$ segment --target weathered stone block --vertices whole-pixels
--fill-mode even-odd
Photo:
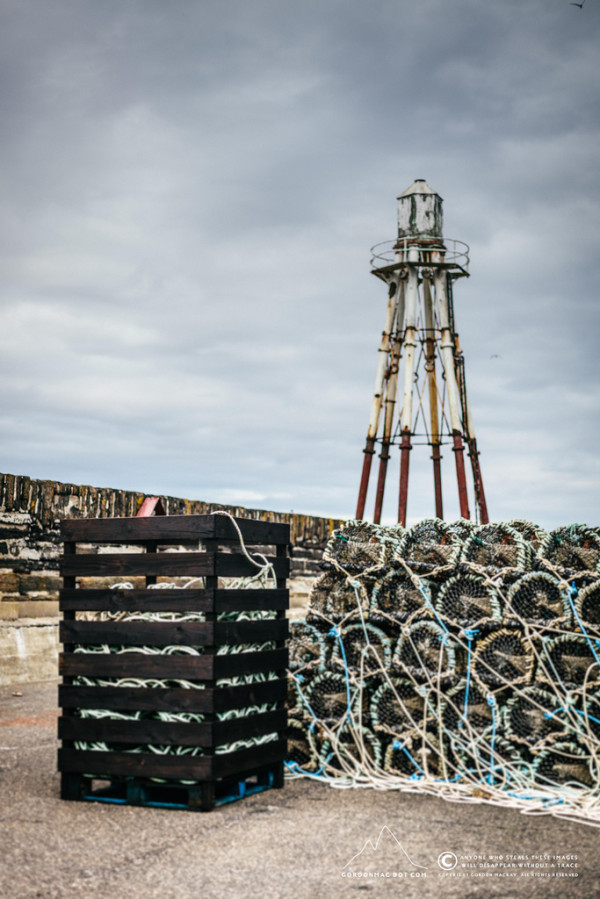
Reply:
[[[19,614],[19,602],[12,600],[8,601],[4,600],[0,602],[0,620],[14,620],[18,618]]]
[[[18,603],[18,619],[26,618],[30,619],[43,618],[55,618],[59,617],[59,602],[55,601],[43,599],[44,600],[23,600]]]
[[[26,594],[34,592],[56,592],[62,587],[62,580],[57,575],[41,574],[23,574],[18,577],[18,589],[21,594]],[[0,590],[2,582],[0,574]]]
[[[48,679],[56,677],[58,673],[58,623],[27,623],[19,621],[15,626],[10,622],[0,623],[0,685]]]
[[[13,539],[17,538],[26,539],[29,533],[29,525],[19,525],[15,523],[5,524],[0,524],[0,538],[5,539]]]
[[[30,514],[16,511],[0,511],[0,525],[8,525],[13,526],[30,525],[33,520]]]
[[[19,590],[19,576],[13,572],[8,572],[4,571],[0,573],[0,593],[4,594],[9,593],[17,593]]]

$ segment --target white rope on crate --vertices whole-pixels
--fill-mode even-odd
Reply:
[[[248,552],[239,525],[228,511],[218,510],[210,514],[226,516],[230,520],[239,538],[242,554],[258,571],[255,575],[231,580],[230,589],[261,589],[277,583],[273,563],[261,553],[256,553],[254,559]],[[186,689],[205,689],[205,683],[176,679],[136,678],[92,678],[80,676],[73,682],[78,685],[151,688],[176,686]],[[201,655],[205,649],[201,646],[178,645],[161,647],[149,646],[78,645],[73,649],[78,653],[122,653],[135,652],[148,655],[169,655],[178,654]],[[196,713],[175,713],[158,711],[154,713],[133,712],[128,714],[102,709],[88,709],[79,711],[80,717],[117,720],[139,720],[150,717],[157,720],[183,723],[204,721],[206,716]],[[206,618],[203,612],[156,612],[120,611],[101,613],[99,620],[165,622],[204,622]],[[203,747],[162,746],[146,745],[127,748],[127,752],[147,751],[163,755],[203,755]],[[224,754],[278,740],[276,732],[216,746],[216,754]],[[217,679],[216,687],[238,686],[279,679],[276,672],[251,674]],[[216,720],[232,720],[277,709],[277,703],[264,703],[217,713]],[[275,642],[269,641],[264,643],[231,645],[225,644],[218,647],[217,655],[262,651],[276,648]],[[244,620],[263,620],[271,618],[276,614],[268,611],[255,610],[218,614],[217,620],[239,621]],[[182,586],[167,581],[148,585],[148,589],[187,589],[204,582],[204,578],[192,577]],[[105,742],[90,743],[79,741],[73,745],[80,750],[112,751]],[[129,590],[134,588],[132,582],[124,581],[112,585],[111,589]],[[151,778],[159,782],[165,782],[160,778]]]
[[[426,616],[441,629],[437,674],[431,670],[431,658],[423,659],[419,679],[408,668],[400,673],[423,697],[432,714],[419,718],[394,688],[394,674],[382,666],[368,640],[367,627],[359,672],[345,668],[348,699],[346,711],[337,722],[319,721],[305,695],[315,671],[324,669],[314,661],[290,673],[302,702],[304,726],[311,732],[316,761],[312,771],[302,770],[293,759],[288,763],[289,776],[318,778],[337,788],[368,788],[432,793],[449,801],[487,802],[516,808],[524,814],[547,814],[600,826],[600,679],[600,631],[578,619],[573,598],[577,580],[584,583],[599,576],[593,568],[575,572],[557,569],[545,556],[544,532],[529,522],[519,522],[519,535],[529,533],[543,549],[535,555],[538,570],[550,572],[562,590],[567,590],[577,632],[565,621],[564,614],[554,623],[525,620],[509,602],[510,581],[523,576],[523,550],[517,560],[521,574],[511,567],[489,569],[463,558],[458,564],[462,572],[474,572],[498,594],[503,608],[503,621],[473,621],[471,627],[459,627],[436,609],[431,597],[431,586],[453,574],[452,566],[439,566],[420,576],[396,552],[395,561],[424,596],[423,609],[412,613],[405,625]],[[387,748],[406,760],[413,773],[405,776],[391,773],[375,762],[363,735],[373,726],[364,697],[383,685],[392,693],[408,725]],[[542,677],[545,693],[534,695],[525,682],[527,677],[504,678],[480,651],[473,665],[482,629],[503,629],[509,619],[536,665],[536,682]],[[506,703],[519,697],[536,713],[559,725],[563,737],[534,748],[512,740],[504,727]],[[367,565],[362,572],[344,569],[332,551],[325,554],[328,563],[346,578],[349,590],[354,590],[358,615],[352,611],[336,622],[322,613],[309,613],[309,620],[320,625],[330,644],[335,643],[343,660],[344,627],[365,620],[358,590],[366,575],[385,577],[390,566]],[[553,638],[576,634],[589,645],[591,662],[579,684],[565,683],[546,647]],[[445,644],[450,642],[463,657],[465,691],[461,701],[444,680]],[[488,705],[490,725],[482,731],[469,720],[469,688],[474,682],[479,671],[477,686]],[[541,771],[548,758],[551,772],[562,769],[578,772],[579,781],[560,782]],[[379,608],[377,625],[387,618],[391,630],[399,623]],[[360,547],[344,549],[347,558],[360,559]],[[572,558],[590,558],[590,565],[596,565],[592,552],[572,554]],[[498,651],[510,658],[512,646],[500,643]],[[346,749],[349,732],[356,747],[351,757]],[[527,671],[522,655],[511,659]],[[473,544],[478,532],[470,530],[466,538]],[[447,709],[458,725],[449,728]],[[546,707],[539,699],[544,695],[553,697]],[[316,745],[315,734],[321,735],[321,752]],[[568,529],[562,529],[560,540],[568,539]],[[334,539],[344,539],[343,528]]]

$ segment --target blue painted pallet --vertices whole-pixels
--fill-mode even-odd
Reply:
[[[283,766],[277,765],[242,777],[200,783],[158,782],[136,777],[107,779],[95,778],[77,774],[63,775],[63,798],[78,801],[88,801],[124,805],[177,809],[192,811],[208,811],[215,807],[230,803],[269,789],[283,788]]]

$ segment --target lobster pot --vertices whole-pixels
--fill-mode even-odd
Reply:
[[[286,740],[287,592],[289,525],[238,518],[234,519],[251,557],[260,551],[272,565],[269,577],[256,578],[259,571],[245,553],[233,520],[222,515],[204,515],[63,521],[61,527],[65,550],[60,563],[65,586],[60,594],[62,651],[58,667],[63,680],[59,690],[59,739],[63,742],[58,754],[62,798],[209,810],[215,805],[271,787],[282,787]]]
[[[542,562],[546,560],[559,569],[562,575],[570,577],[579,574],[593,573],[597,574],[600,570],[600,536],[595,530],[584,525],[572,525],[557,528],[548,534],[540,544],[536,554]]]
[[[402,559],[414,570],[420,572],[427,572],[439,567],[452,566],[456,564],[462,545],[460,537],[454,532],[448,524],[438,519],[422,520],[404,534],[397,550],[395,558]]]

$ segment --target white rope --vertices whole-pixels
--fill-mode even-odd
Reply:
[[[334,640],[342,645],[347,624],[363,626],[365,639],[359,672],[344,671],[352,694],[352,714],[345,713],[338,722],[318,721],[305,698],[306,684],[296,684],[311,724],[313,746],[319,733],[322,747],[314,771],[304,771],[291,762],[288,776],[318,778],[337,788],[367,788],[431,793],[449,801],[486,802],[518,809],[522,814],[547,814],[600,827],[600,740],[600,687],[597,662],[592,658],[577,689],[581,707],[573,706],[573,687],[564,683],[544,646],[554,636],[579,634],[561,622],[554,625],[543,625],[526,620],[511,607],[504,584],[508,575],[518,574],[514,568],[490,569],[462,559],[462,568],[478,574],[499,593],[504,610],[544,679],[543,688],[557,703],[548,709],[534,698],[526,686],[503,676],[487,659],[477,655],[478,671],[493,675],[494,687],[478,684],[490,705],[492,725],[486,730],[475,728],[462,708],[449,697],[443,676],[445,642],[449,640],[471,660],[476,650],[449,618],[435,611],[422,578],[396,552],[395,559],[423,595],[423,608],[407,617],[406,626],[427,614],[446,632],[440,643],[437,672],[432,672],[430,660],[420,658],[418,644],[409,637],[415,657],[420,660],[423,684],[407,669],[395,675],[410,680],[415,690],[427,693],[418,717],[395,689],[393,676],[385,668],[369,640],[361,602],[366,577],[384,577],[390,566],[367,563],[362,573],[344,568],[338,559],[337,544],[330,542],[324,558],[345,579],[356,606],[336,623],[321,610],[309,610],[309,619],[323,630],[336,628],[325,637],[328,655]],[[536,771],[525,759],[509,758],[504,726],[505,709],[498,706],[496,696],[523,697],[533,708],[561,723],[563,742],[554,738],[531,745],[538,762],[556,746],[566,754],[564,763],[583,762],[589,765],[592,785],[570,782],[560,783]],[[386,770],[374,758],[369,734],[385,734],[385,728],[374,726],[369,712],[362,713],[373,684],[387,684],[409,726],[396,736],[397,752],[410,756],[414,774],[402,776]],[[502,533],[521,543],[525,531],[538,541],[537,564],[548,569],[566,589],[572,577],[598,577],[595,571],[563,572],[544,558],[544,532],[533,524],[519,521],[519,534],[512,527],[502,526]],[[445,565],[428,571],[427,582],[448,574],[453,567]],[[597,730],[592,729],[589,710],[590,696],[597,697]],[[397,627],[394,617],[372,606],[380,628],[382,618]],[[461,726],[454,729],[447,726],[443,709],[450,709]],[[351,541],[353,523],[335,534],[337,540]],[[359,565],[360,546],[340,550]],[[522,571],[528,568],[527,553],[520,549],[516,560]],[[586,624],[587,640],[600,641],[600,631]],[[308,680],[318,662],[310,662],[300,669]],[[594,681],[598,692],[591,693]],[[355,744],[349,750],[348,738]],[[447,752],[454,745],[454,755]]]

